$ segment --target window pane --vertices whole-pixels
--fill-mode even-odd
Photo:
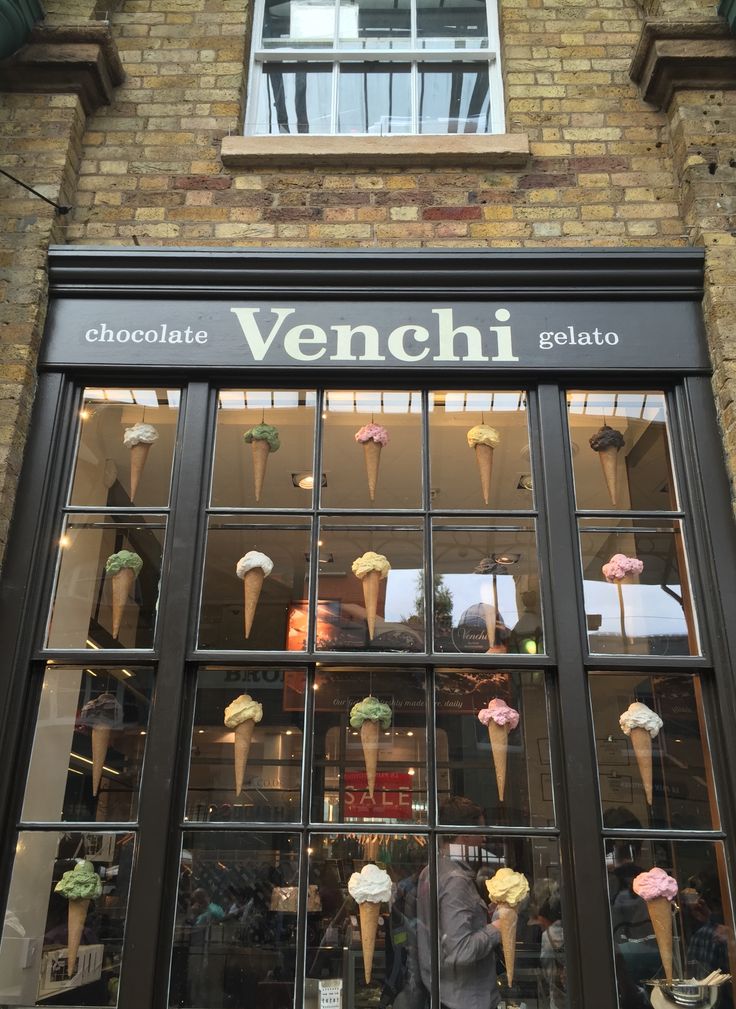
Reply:
[[[303,48],[332,47],[334,40],[336,12],[336,0],[265,0],[263,32],[263,43],[266,48]]]
[[[410,69],[408,65],[398,64],[369,65],[359,64],[345,64],[340,67],[338,109],[338,132],[369,134],[412,133]]]
[[[296,390],[221,390],[218,395],[217,429],[211,500],[212,507],[310,508],[312,499],[315,392]],[[263,322],[263,327],[270,327],[270,322]]]
[[[481,531],[470,528],[446,529],[444,520],[438,519],[434,521],[433,544],[434,568],[434,651],[443,652],[538,654],[544,651],[544,642],[536,539],[532,520],[521,520],[512,528],[497,528]]]
[[[580,538],[583,562],[585,603],[590,651],[600,653],[674,655],[698,654],[698,638],[689,585],[680,522],[621,519],[609,527],[592,518],[580,521]]]
[[[322,504],[326,507],[345,508],[421,508],[422,466],[421,452],[422,436],[421,394],[415,392],[327,391],[325,398],[324,411]]]
[[[436,682],[438,806],[441,812],[450,795],[462,795],[481,806],[485,825],[549,827],[555,823],[544,674],[540,671],[506,672],[467,668],[436,671]],[[480,716],[485,711],[493,711],[496,717]]]
[[[361,0],[357,4],[343,1],[340,5],[340,32],[339,47],[344,48],[362,48],[367,50],[406,49],[411,47],[411,27],[410,0]]]
[[[199,647],[209,649],[258,650],[303,650],[306,646],[308,579],[309,573],[310,527],[308,520],[274,516],[245,519],[233,516],[214,516],[209,522],[202,594]]]
[[[567,395],[568,412],[577,504],[581,509],[626,509],[655,511],[677,509],[676,489],[669,448],[665,395],[657,391],[608,392],[569,391]]]
[[[401,833],[378,835],[312,835],[310,839],[309,882],[316,897],[309,919],[304,1008],[315,1009],[327,1004],[328,991],[334,998],[334,1005],[346,1007],[390,1005],[421,1006],[424,995],[418,969],[417,931],[419,926],[417,907],[417,888],[428,861],[425,838]],[[367,864],[380,881],[375,896],[384,897],[390,891],[390,899],[358,903],[351,894],[351,876],[361,874],[365,893],[364,870]]]
[[[433,508],[471,510],[489,508],[499,510],[531,509],[533,505],[526,395],[523,391],[489,392],[438,391],[430,394],[430,495]],[[469,337],[458,335],[456,353],[463,353]]]
[[[69,515],[59,542],[59,565],[47,643],[50,648],[151,648],[153,644],[166,520],[164,516],[147,515],[131,521],[117,521],[106,515]]]
[[[589,680],[595,728],[600,788],[604,817],[612,828],[661,828],[705,830],[718,827],[717,805],[713,787],[700,680],[698,676],[650,676],[624,673],[615,675],[593,674]]]
[[[428,64],[419,66],[419,132],[426,134],[469,133],[490,133],[489,69],[487,64],[464,64],[448,65]]]
[[[446,4],[445,0],[419,0],[417,7],[417,34],[420,48],[436,48],[489,48],[486,0],[462,0],[457,4]]]
[[[250,833],[205,831],[183,835],[168,1004],[173,1007],[220,1007],[235,1006],[250,1009],[272,1006],[287,1009],[293,1005],[296,964],[297,912],[300,838],[282,833]]]
[[[305,671],[297,669],[256,668],[202,668],[198,678],[187,800],[186,820],[193,821],[293,822],[300,819],[301,764],[304,721]]]
[[[650,979],[665,977],[665,963],[670,964],[676,998],[661,998],[660,1005],[715,1005],[709,995],[721,995],[718,1006],[733,1005],[733,986],[731,981],[714,992],[706,988],[701,991],[681,984],[683,979],[703,979],[716,970],[730,975],[729,953],[734,941],[733,920],[729,897],[729,882],[722,843],[695,841],[637,840],[623,837],[606,840],[606,858],[616,971],[620,1009],[636,1004],[632,999],[642,990],[651,995]],[[648,880],[636,881],[637,877],[656,868],[671,876],[674,899],[645,900],[635,892]],[[655,933],[654,920],[658,920],[659,930]]]
[[[69,667],[48,663],[44,676],[26,788],[22,818],[27,821],[135,821],[137,812],[138,790],[145,746],[153,678],[151,671],[138,667]]]
[[[357,670],[319,667],[315,690],[315,741],[313,779],[313,819],[318,822],[395,823],[425,823],[427,819],[425,675],[423,670],[391,669]]]
[[[316,64],[273,64],[264,66],[260,82],[257,118],[251,129],[256,134],[299,134],[306,133],[331,134],[332,78],[332,67]]]
[[[124,833],[21,832],[18,839],[0,950],[0,991],[3,1005],[37,1005],[116,1006],[130,876],[134,858],[134,834]],[[91,894],[89,898],[68,899],[55,889],[66,873],[74,872],[78,865],[73,882],[75,892]],[[78,874],[86,877],[79,883]]]
[[[567,1005],[565,952],[560,899],[560,860],[557,841],[549,838],[504,838],[458,832],[438,837],[437,891],[439,932],[442,937],[440,952],[440,996],[443,1004],[459,1007],[484,1004],[489,992],[496,992],[498,983],[507,1005],[535,1006],[539,1009],[564,1009]],[[515,881],[529,890],[513,910],[492,901],[486,884],[501,869],[510,869],[523,877]],[[460,827],[482,825],[482,810],[464,796],[449,798],[444,819],[453,821]],[[419,951],[422,980],[428,987],[430,957],[436,938],[419,925]],[[420,924],[428,920],[428,904],[432,898],[425,876],[419,880],[418,903]]]
[[[161,389],[88,388],[84,392],[80,413],[81,427],[70,502],[76,505],[126,507],[132,503],[138,506],[163,506],[168,505],[173,454],[176,438],[180,391]]]

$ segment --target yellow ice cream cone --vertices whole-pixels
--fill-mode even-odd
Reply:
[[[496,924],[500,931],[507,977],[507,983],[510,988],[513,983],[515,965],[517,921],[518,915],[516,910],[507,905],[501,904],[497,907],[499,915]]]
[[[494,449],[488,445],[479,443],[474,446],[475,450],[476,460],[479,470],[483,497],[485,504],[489,504]]]
[[[248,718],[234,728],[234,756],[235,788],[236,796],[241,793],[254,730],[256,723],[252,718]]]
[[[379,570],[374,570],[368,572],[362,579],[362,583],[366,613],[366,617],[369,633],[369,638],[373,641],[375,630],[375,625],[377,612],[379,591],[381,576]]]

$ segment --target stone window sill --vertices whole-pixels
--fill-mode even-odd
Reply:
[[[484,167],[525,165],[530,158],[529,137],[524,133],[513,134],[397,136],[323,136],[307,135],[229,136],[222,139],[221,161],[228,168],[278,167],[306,167],[319,166],[369,168],[412,166]]]

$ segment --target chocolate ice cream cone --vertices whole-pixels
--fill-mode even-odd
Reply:
[[[507,983],[510,988],[513,983],[515,965],[517,921],[518,917],[517,910],[501,903],[498,907],[499,918],[495,922],[500,931],[507,977]]]
[[[374,794],[377,766],[380,727],[378,720],[368,719],[362,723],[360,731],[367,777],[367,787],[369,796],[373,800]]]
[[[652,806],[653,796],[652,740],[648,729],[641,727],[631,728],[630,737],[636,757],[648,805]]]
[[[270,454],[270,447],[267,441],[254,439],[252,442],[252,449],[254,472],[254,477],[255,499],[259,503],[264,480],[268,458]]]
[[[381,578],[379,570],[371,570],[362,579],[362,583],[366,613],[366,617],[369,633],[369,638],[373,640],[375,629],[375,625],[378,603],[379,587]]]
[[[112,637],[117,639],[124,612],[136,575],[134,570],[129,567],[124,567],[112,577]]]
[[[380,911],[380,903],[365,901],[359,904],[361,939],[364,963],[364,974],[366,985],[371,983],[373,960],[377,934]]]
[[[67,976],[71,978],[75,975],[78,952],[90,903],[90,899],[77,899],[68,901],[68,928],[67,951]]]
[[[488,445],[482,444],[475,444],[476,461],[479,469],[482,492],[485,504],[489,505],[493,457],[494,449]]]
[[[152,443],[140,442],[130,448],[130,500],[134,502],[140,478],[145,465]]]
[[[254,730],[256,723],[252,718],[248,718],[234,728],[234,756],[235,788],[236,796],[241,793]]]
[[[92,784],[93,796],[97,796],[101,780],[103,768],[106,759],[112,728],[109,724],[108,725],[93,726],[91,733],[92,743],[92,755],[93,761]]]
[[[372,440],[363,443],[364,456],[367,474],[370,500],[373,502],[375,498],[382,445]]]
[[[498,725],[492,718],[488,723],[488,731],[491,745],[498,791],[500,801],[503,802],[505,786],[507,763],[509,725]]]
[[[262,568],[256,567],[246,572],[243,579],[244,587],[244,633],[246,640],[249,636],[261,592],[265,574]]]
[[[610,498],[613,505],[617,506],[617,487],[618,479],[617,475],[618,467],[618,455],[619,449],[613,446],[607,448],[601,449],[598,453]]]
[[[647,909],[654,928],[655,935],[667,982],[672,982],[673,953],[673,931],[671,902],[665,897],[657,897],[652,900],[646,901]]]

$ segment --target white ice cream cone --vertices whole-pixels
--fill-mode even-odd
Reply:
[[[507,905],[501,904],[497,907],[499,915],[496,924],[500,931],[507,977],[507,983],[510,988],[513,983],[516,951],[517,911]]]
[[[90,899],[77,899],[68,901],[68,928],[67,951],[67,975],[71,978],[75,975],[78,952],[90,903]]]
[[[367,788],[369,796],[373,800],[374,794],[378,756],[378,749],[380,734],[380,726],[378,720],[368,719],[362,723],[360,731],[367,777]]]
[[[652,806],[653,796],[652,738],[649,731],[642,727],[631,728],[630,737],[635,754],[648,805]]]
[[[256,723],[252,718],[248,718],[234,728],[234,756],[235,788],[236,796],[241,793],[254,730]]]
[[[365,901],[359,904],[361,937],[364,965],[364,974],[366,985],[371,983],[373,961],[380,913],[380,903]]]
[[[110,725],[102,725],[98,726],[93,726],[91,733],[92,745],[92,757],[93,761],[92,784],[93,796],[97,796],[101,780],[103,768],[107,755],[112,728]]]
[[[244,634],[246,639],[248,638],[251,630],[255,613],[260,596],[265,576],[263,569],[259,567],[254,567],[245,573],[243,580],[244,586]]]
[[[152,443],[140,442],[130,448],[130,501],[134,501],[141,476],[146,463]]]
[[[136,576],[134,569],[129,567],[124,567],[112,576],[112,637],[117,639],[125,608]]]
[[[613,446],[599,450],[598,454],[605,479],[610,499],[613,505],[617,505],[618,462],[618,455],[619,449]]]
[[[267,441],[254,439],[251,444],[254,470],[254,479],[255,499],[259,503],[264,480],[268,459],[271,450]]]
[[[372,440],[363,443],[364,454],[368,483],[370,500],[374,502],[377,484],[382,445]]]
[[[482,492],[485,504],[489,504],[494,449],[491,446],[479,443],[474,446],[475,450],[476,460],[480,475]]]
[[[648,912],[654,928],[655,935],[666,979],[671,983],[673,974],[673,931],[671,902],[665,897],[658,897],[646,902]]]
[[[362,583],[366,613],[366,617],[369,633],[369,638],[373,641],[375,630],[375,625],[377,612],[380,580],[381,582],[380,572],[376,570],[371,570],[362,579]]]
[[[488,732],[491,745],[498,791],[500,801],[503,802],[504,796],[507,764],[509,725],[498,725],[492,718],[488,723]]]

